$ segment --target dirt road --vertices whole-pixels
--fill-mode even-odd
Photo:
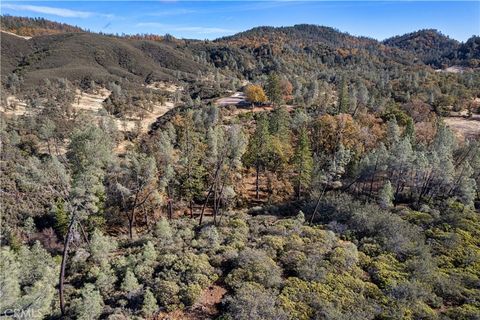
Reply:
[[[223,107],[231,105],[235,105],[235,106],[241,103],[246,103],[246,98],[243,92],[237,92],[232,95],[231,96],[218,99],[216,102],[217,105]]]

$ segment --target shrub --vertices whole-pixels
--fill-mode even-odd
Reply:
[[[164,307],[167,311],[171,311],[179,307],[180,301],[179,295],[180,287],[175,282],[171,281],[162,280],[158,279],[156,282],[154,290],[155,295],[161,307]]]
[[[202,294],[202,287],[198,284],[190,284],[185,287],[181,292],[181,299],[183,303],[187,306],[190,306],[194,304]]]
[[[227,314],[234,320],[242,320],[246,319],[253,320],[280,320],[287,319],[287,315],[278,305],[275,292],[264,288],[260,285],[255,283],[248,282],[240,285],[233,296],[226,299],[227,305]]]
[[[281,269],[272,258],[268,257],[265,252],[260,250],[247,248],[240,253],[236,263],[236,267],[227,277],[225,281],[230,286],[234,288],[239,287],[244,282],[256,282],[268,288],[273,287],[278,287],[282,281],[282,273]]]
[[[156,224],[154,233],[159,242],[163,245],[167,245],[170,244],[173,238],[172,234],[172,230],[169,222],[165,218],[161,218]]]
[[[100,263],[103,261],[107,260],[112,251],[114,251],[117,247],[116,241],[108,236],[104,236],[98,229],[95,229],[92,236],[90,243],[90,249],[91,257],[95,263]]]
[[[78,298],[72,302],[73,307],[76,316],[75,319],[84,320],[97,319],[101,314],[103,310],[103,300],[99,292],[93,284],[87,283],[80,291],[80,298]]]

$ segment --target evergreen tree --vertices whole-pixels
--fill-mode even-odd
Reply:
[[[289,113],[285,106],[281,106],[283,107],[278,107],[274,109],[270,118],[270,124],[269,122],[270,130],[271,134],[279,137],[283,139],[288,139],[290,134],[290,126],[291,118]]]
[[[299,138],[295,150],[293,161],[293,165],[295,174],[295,183],[296,187],[297,199],[301,197],[303,192],[310,186],[312,178],[313,162],[311,151],[310,143],[307,132],[307,130],[305,127],[300,130]]]
[[[268,166],[270,158],[271,143],[271,139],[270,135],[268,122],[267,118],[265,114],[260,114],[257,119],[256,123],[256,127],[255,131],[251,137],[250,137],[246,152],[243,157],[246,165],[250,167],[254,167],[256,172],[256,198],[259,199],[259,178],[260,172]]]
[[[410,116],[407,121],[403,135],[405,137],[409,139],[412,145],[415,145],[415,139],[416,141],[415,133],[415,129],[413,120]]]
[[[129,152],[120,164],[120,166],[111,172],[109,179],[111,182],[110,195],[114,200],[121,205],[126,214],[128,222],[129,238],[133,238],[134,225],[138,208],[148,205],[156,206],[160,202],[157,190],[157,168],[154,158],[145,154],[134,152]],[[144,218],[148,219],[148,215]]]
[[[278,105],[282,103],[283,100],[281,83],[280,79],[278,75],[274,73],[271,73],[268,78],[267,81],[265,88],[266,86],[266,93],[269,99],[274,105]]]
[[[108,298],[113,292],[115,288],[115,284],[117,281],[117,277],[108,260],[102,260],[99,265],[96,265],[91,268],[89,274],[90,275],[96,278],[95,283],[96,288],[98,288],[104,298]]]
[[[84,320],[97,319],[102,314],[104,303],[100,293],[93,284],[87,283],[80,291],[81,297],[71,302],[75,311],[75,319]]]
[[[167,200],[167,213],[170,220],[173,216],[174,196],[176,178],[175,169],[178,159],[177,159],[173,144],[176,137],[173,126],[170,130],[160,132],[155,147],[155,153],[154,153],[160,178],[159,183],[160,190],[166,194]]]
[[[135,294],[136,294],[141,287],[141,286],[138,282],[138,281],[133,272],[128,269],[126,270],[125,276],[120,286],[121,290],[127,293],[127,297],[130,298]]]
[[[387,122],[387,131],[386,133],[387,145],[391,147],[392,146],[396,144],[400,141],[400,130],[396,120],[392,119]]]
[[[152,317],[157,311],[159,309],[156,298],[149,288],[147,288],[144,295],[143,299],[142,310],[143,315],[147,317]]]
[[[62,315],[65,315],[64,285],[65,271],[69,247],[74,228],[77,223],[81,223],[87,220],[90,215],[98,213],[103,208],[103,200],[104,190],[103,181],[106,166],[110,162],[112,145],[109,135],[93,124],[87,124],[76,129],[72,134],[67,154],[72,173],[72,187],[70,192],[65,197],[69,204],[68,209],[70,212],[69,225],[65,237],[59,280],[59,296]]]
[[[190,215],[193,219],[193,203],[195,198],[200,197],[204,189],[205,168],[202,162],[204,151],[205,153],[205,144],[200,133],[194,121],[195,114],[190,110],[179,120],[177,132],[179,132],[177,141],[179,145],[180,154],[178,163],[180,167],[178,171],[178,180],[180,193],[187,202],[190,210]]]
[[[65,209],[65,205],[63,200],[59,199],[54,205],[52,209],[53,209],[55,221],[55,229],[58,235],[63,239],[67,232],[69,222],[68,215]]]
[[[52,258],[40,244],[37,242],[30,248],[20,245],[19,249],[16,253],[7,247],[0,248],[0,268],[2,275],[0,278],[0,291],[2,294],[2,299],[0,299],[0,310],[3,316],[11,316],[5,311],[22,310],[22,316],[30,316],[35,320],[41,320],[47,315],[53,313],[52,306],[53,300],[55,296],[56,264]]]
[[[378,199],[379,197],[379,205],[383,208],[388,208],[392,206],[393,204],[392,200],[394,195],[392,186],[389,180],[387,180],[383,185],[379,192]]]
[[[390,148],[390,155],[389,164],[388,168],[391,173],[391,179],[393,183],[394,188],[394,198],[396,199],[401,190],[403,190],[406,185],[409,181],[410,174],[415,157],[415,153],[408,138],[404,138],[395,144]]]
[[[108,236],[103,235],[98,229],[95,229],[92,235],[89,246],[91,257],[95,263],[107,262],[112,252],[117,249],[117,243],[115,240]]]

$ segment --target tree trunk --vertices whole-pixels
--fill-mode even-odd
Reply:
[[[256,199],[259,200],[259,175],[260,167],[257,163],[256,168]]]
[[[135,213],[135,206],[132,208],[131,215],[128,216],[129,228],[129,237],[131,241],[133,238],[133,229]]]
[[[374,171],[373,171],[370,183],[369,196],[371,199],[373,190],[373,185],[375,177],[377,171],[378,161],[378,155],[377,155],[375,164]]]
[[[74,215],[71,219],[64,242],[64,247],[62,256],[61,267],[59,278],[59,295],[61,312],[64,317],[65,313],[65,309],[64,288],[64,282],[66,265],[68,256],[68,252],[70,241],[71,234],[73,230],[73,227],[75,222],[75,218]]]
[[[168,197],[168,216],[170,220],[173,218],[173,197],[171,193],[171,187],[172,186],[168,185],[168,193],[167,191]]]
[[[322,192],[317,201],[313,212],[310,220],[310,224],[312,224],[314,220],[314,218],[319,207],[321,200],[322,199],[327,187],[327,184],[325,184],[325,186],[322,191]]]
[[[214,179],[210,187],[203,205],[201,211],[199,222],[199,225],[201,225],[203,221],[204,213],[205,209],[211,194],[212,194],[214,186],[216,188],[218,177],[220,170],[220,168],[223,162],[223,158],[222,156],[221,162],[217,164],[217,167],[215,171],[214,178]]]
[[[297,191],[297,200],[298,202],[301,198],[301,183],[299,180]]]
[[[216,221],[217,213],[219,216],[220,211],[220,207],[222,199],[224,188],[231,170],[232,168],[232,162],[230,162],[224,178],[221,184],[220,192],[218,196],[218,202],[217,202],[215,210],[214,223],[216,226]]]
[[[199,225],[201,225],[203,221],[204,212],[208,201],[212,192],[213,188],[213,183],[209,190],[207,194],[206,198],[202,207],[202,208],[199,221]]]

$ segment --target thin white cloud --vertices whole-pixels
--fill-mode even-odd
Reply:
[[[234,32],[234,30],[222,28],[213,27],[195,26],[183,26],[171,25],[154,22],[144,22],[142,23],[137,23],[136,26],[139,27],[151,27],[155,28],[160,29],[167,32],[189,32],[199,34],[229,33]]]
[[[114,16],[110,14],[103,14],[92,12],[84,11],[80,11],[62,8],[42,6],[30,5],[5,4],[4,4],[3,3],[1,7],[18,11],[28,11],[38,13],[53,15],[68,18],[88,18],[96,15],[108,18],[112,18]]]
[[[169,16],[184,15],[189,14],[196,13],[199,11],[189,9],[180,8],[176,9],[166,10],[150,13],[146,14],[149,16],[156,16],[160,17],[165,16]]]

